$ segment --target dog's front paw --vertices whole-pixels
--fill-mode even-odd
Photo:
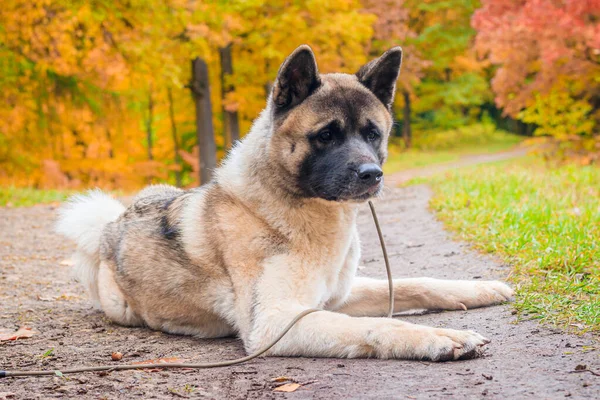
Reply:
[[[439,361],[447,361],[477,357],[483,353],[483,346],[491,341],[476,332],[463,330],[444,329],[406,323],[395,320],[387,320],[388,324],[383,323],[375,329],[370,330],[365,343],[375,350],[375,354],[380,358],[388,358],[422,360]]]
[[[419,359],[435,361],[449,361],[461,359],[470,359],[480,356],[483,352],[483,347],[491,341],[473,331],[468,331],[448,329],[431,329],[427,334],[422,336],[422,339],[415,348],[415,356]]]
[[[499,281],[483,281],[479,282],[470,282],[474,285],[469,288],[465,288],[465,292],[458,297],[462,299],[461,303],[467,308],[472,308],[483,307],[501,303],[509,300],[514,296],[514,291],[507,285]]]
[[[507,285],[499,281],[446,281],[440,280],[435,282],[429,297],[430,301],[429,306],[430,309],[450,310],[464,310],[494,305],[510,300],[515,292]]]

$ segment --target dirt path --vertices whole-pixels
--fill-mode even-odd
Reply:
[[[600,357],[591,338],[567,335],[553,329],[541,327],[533,320],[516,324],[509,305],[484,309],[406,317],[408,321],[444,327],[473,329],[492,339],[483,358],[461,362],[435,363],[386,360],[357,360],[278,358],[265,358],[243,365],[216,370],[147,372],[135,371],[114,372],[104,376],[92,373],[73,376],[68,379],[54,378],[0,379],[0,393],[13,393],[12,398],[159,398],[314,398],[318,399],[347,398],[493,398],[600,398],[600,378],[588,372],[573,373],[577,365],[584,364],[596,371],[600,370]],[[56,210],[48,205],[25,209],[0,209],[0,327],[14,329],[24,324],[40,332],[32,338],[0,344],[0,365],[2,369],[58,368],[109,363],[111,352],[122,352],[127,363],[164,357],[174,357],[196,362],[236,358],[243,354],[242,345],[235,339],[203,340],[163,334],[145,329],[131,329],[113,325],[99,313],[92,310],[81,288],[69,279],[69,267],[60,263],[71,255],[72,245],[51,234],[51,226]],[[390,191],[377,207],[386,237],[396,277],[427,276],[442,278],[484,279],[505,277],[510,270],[489,257],[476,254],[463,244],[452,241],[427,209],[430,192],[426,186],[415,186]],[[385,275],[376,234],[365,204],[360,216],[363,250],[361,274],[381,278]],[[306,385],[290,394],[273,392],[272,378],[286,376]],[[43,358],[43,354],[53,348],[54,356]]]
[[[458,160],[420,168],[408,169],[385,177],[386,183],[389,187],[395,187],[414,178],[421,177],[428,177],[443,171],[461,167],[510,159],[523,156],[529,151],[525,148],[516,148],[511,150],[497,153],[479,154],[463,156]]]

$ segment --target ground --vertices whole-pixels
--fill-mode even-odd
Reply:
[[[523,156],[527,153],[527,149],[522,147],[518,147],[511,150],[493,153],[473,154],[462,156],[457,159],[446,162],[429,164],[423,167],[409,168],[401,170],[386,177],[386,182],[388,186],[395,187],[406,183],[416,178],[418,179],[427,178],[448,170],[463,167],[505,160]]]
[[[0,381],[0,397],[24,399],[60,397],[101,398],[264,398],[429,398],[447,395],[459,398],[599,398],[600,378],[588,371],[574,372],[578,364],[597,371],[600,361],[594,340],[588,336],[572,336],[529,320],[517,322],[509,304],[484,309],[402,317],[408,321],[442,327],[476,330],[492,340],[482,358],[467,361],[440,363],[388,360],[360,360],[281,358],[261,358],[243,365],[211,370],[129,371],[72,375],[66,377],[6,378]],[[101,313],[93,310],[81,287],[70,279],[69,258],[74,246],[51,232],[56,206],[42,205],[30,208],[0,208],[0,288],[0,298],[5,306],[0,313],[0,327],[15,329],[22,325],[30,326],[39,333],[30,338],[0,343],[0,364],[2,369],[55,369],[111,363],[127,363],[174,357],[187,361],[200,362],[232,359],[243,355],[242,344],[234,338],[206,340],[164,334],[141,328],[123,328],[110,323]],[[470,250],[467,245],[453,241],[428,209],[430,190],[424,185],[391,190],[376,205],[386,238],[395,277],[427,276],[441,278],[482,279],[505,279],[509,274],[509,267]],[[384,278],[385,272],[375,230],[365,204],[359,218],[363,252],[360,275]],[[272,379],[285,376],[303,385],[292,394],[272,391],[278,384]],[[112,352],[123,352],[123,361],[111,361]]]

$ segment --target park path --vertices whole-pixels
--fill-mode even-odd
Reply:
[[[385,177],[386,184],[390,187],[396,187],[415,178],[422,178],[429,177],[438,173],[457,168],[462,167],[517,158],[526,155],[528,150],[523,147],[518,147],[511,150],[495,153],[489,153],[469,155],[463,156],[458,160],[425,167],[404,170]]]
[[[490,308],[402,317],[407,321],[441,327],[476,330],[492,340],[482,358],[458,362],[438,363],[388,360],[355,360],[288,358],[262,358],[243,365],[211,370],[179,370],[156,372],[129,371],[71,376],[68,380],[54,377],[0,380],[0,399],[74,398],[95,399],[150,398],[161,399],[184,398],[262,399],[283,398],[345,399],[448,398],[525,399],[600,398],[600,378],[587,371],[575,372],[578,365],[600,372],[600,360],[596,342],[591,337],[570,335],[530,320],[517,322],[509,304]],[[0,344],[0,369],[50,369],[111,363],[111,352],[124,353],[122,364],[161,358],[176,358],[187,361],[200,362],[237,358],[243,355],[242,344],[234,338],[206,340],[164,334],[141,328],[125,328],[114,325],[91,307],[80,286],[70,280],[68,261],[74,246],[50,232],[56,212],[55,205],[15,209],[0,208],[0,328],[14,329],[22,325],[32,326],[39,333],[31,338]],[[424,276],[461,279],[502,279],[509,275],[509,267],[488,256],[473,252],[466,244],[454,241],[427,208],[431,193],[426,185],[387,190],[385,198],[376,205],[386,239],[395,277]],[[365,204],[358,216],[363,252],[359,274],[384,279],[385,274],[376,232]],[[273,379],[281,375],[294,380],[303,385],[293,393],[275,392]],[[44,357],[51,348],[52,356]]]

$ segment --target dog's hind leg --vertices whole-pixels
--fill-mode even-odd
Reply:
[[[98,276],[98,291],[101,308],[110,319],[116,323],[127,326],[138,326],[142,324],[142,320],[133,310],[129,305],[123,293],[114,278],[114,271],[107,262],[101,262],[99,267]]]
[[[395,304],[394,312],[398,313],[412,310],[463,310],[488,306],[501,303],[510,299],[514,292],[504,283],[497,281],[444,280],[429,278],[394,279]],[[349,297],[342,305],[332,310],[354,316],[369,316],[374,317],[387,315],[389,290],[387,281],[375,279],[358,277],[353,283]]]

